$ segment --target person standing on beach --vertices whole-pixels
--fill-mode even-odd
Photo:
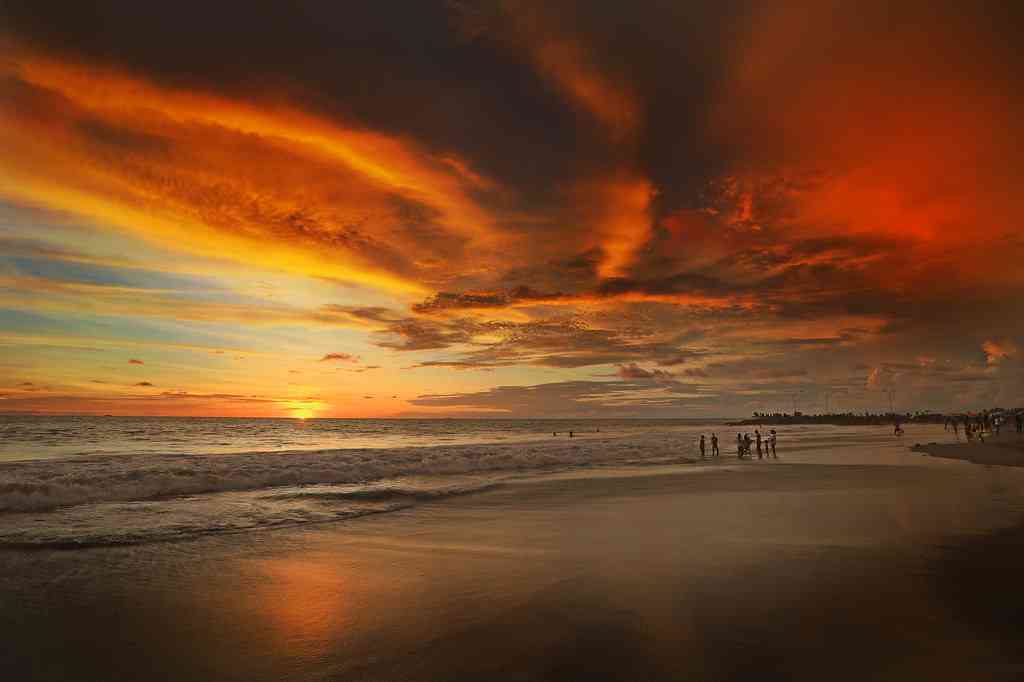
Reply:
[[[719,446],[717,434],[712,433],[711,437],[712,457],[717,459],[720,455]]]
[[[755,430],[756,444],[757,454],[759,460],[763,459],[762,446],[762,437],[759,430]]]
[[[705,459],[705,449],[706,447],[705,442],[705,438],[704,433],[700,435],[699,443],[700,455],[702,460]]]
[[[737,443],[737,459],[743,459],[743,440],[741,434],[737,433],[736,439]]]
[[[775,429],[771,429],[769,440],[769,444],[771,449],[772,457],[776,459],[778,458],[776,448],[777,439],[777,435]]]

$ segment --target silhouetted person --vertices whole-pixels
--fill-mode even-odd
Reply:
[[[712,458],[716,458],[720,456],[719,445],[718,439],[717,435],[713,433],[711,436]]]
[[[770,433],[769,440],[769,444],[771,449],[772,457],[777,459],[777,450],[776,452],[777,437],[776,432],[773,428]]]
[[[705,436],[701,433],[699,441],[699,446],[701,459],[705,459],[705,453],[706,449],[705,440]]]
[[[758,459],[763,459],[762,444],[762,437],[759,430],[755,430],[756,442],[756,447],[757,451]]]
[[[737,455],[738,459],[743,459],[743,440],[741,434],[737,433],[736,439],[737,443]]]
[[[569,431],[569,438],[573,438],[574,437],[574,433],[573,431]]]

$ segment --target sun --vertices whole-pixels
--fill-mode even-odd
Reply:
[[[307,420],[316,416],[326,405],[321,401],[309,400],[293,400],[282,406],[288,411],[286,413],[289,417],[300,420]]]

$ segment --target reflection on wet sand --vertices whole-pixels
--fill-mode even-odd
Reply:
[[[13,679],[136,679],[144,671],[146,680],[312,680],[817,679],[1015,679],[1024,669],[1024,655],[1005,605],[1024,561],[1017,524],[1024,520],[1024,470],[986,468],[874,446],[794,453],[780,463],[725,466],[703,471],[685,467],[563,473],[343,524],[208,538],[193,542],[74,552],[4,552],[0,572],[0,626],[17,659],[0,662]],[[104,649],[80,639],[90,627],[113,638]]]
[[[319,658],[331,642],[340,639],[351,617],[350,605],[347,599],[347,586],[352,578],[344,573],[344,566],[325,558],[279,558],[252,560],[248,562],[253,573],[252,590],[241,595],[246,605],[272,634],[272,638],[287,656]]]

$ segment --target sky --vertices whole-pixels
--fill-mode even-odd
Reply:
[[[378,0],[372,3],[290,2],[263,8],[251,3],[0,0],[0,412],[298,417],[707,417],[783,411],[967,410],[1024,405],[1024,142],[1020,39],[1024,12],[1007,2],[833,1]]]

